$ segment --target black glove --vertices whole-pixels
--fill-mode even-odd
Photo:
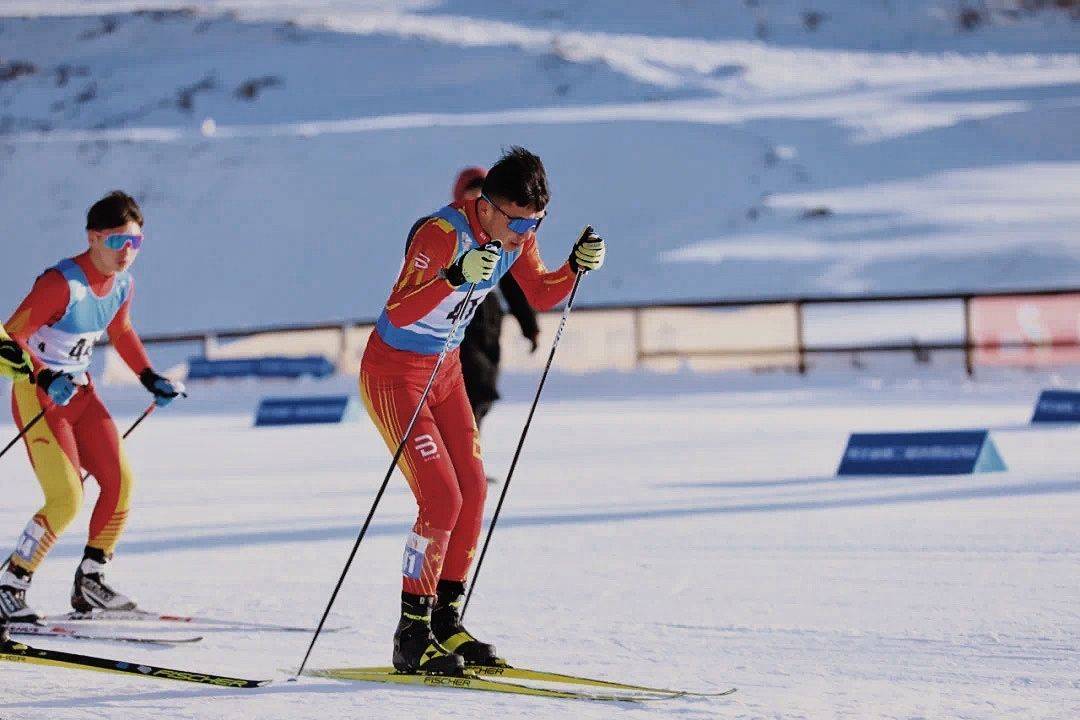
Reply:
[[[597,235],[591,226],[587,226],[575,244],[569,258],[569,262],[575,273],[592,271],[600,268],[603,264],[605,253],[605,244],[603,239]]]
[[[154,395],[156,406],[165,407],[174,399],[179,396],[187,397],[184,384],[177,381],[173,381],[158,374],[150,368],[146,368],[139,376],[140,381],[146,389]]]

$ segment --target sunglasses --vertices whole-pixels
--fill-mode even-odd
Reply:
[[[480,196],[508,219],[508,228],[513,232],[517,234],[522,235],[538,229],[546,214],[538,218],[520,217],[511,216],[485,195]]]
[[[142,234],[111,234],[105,238],[104,243],[105,247],[117,251],[122,250],[126,245],[130,244],[133,250],[140,250],[144,237]]]

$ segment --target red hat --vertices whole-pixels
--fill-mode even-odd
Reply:
[[[467,167],[460,172],[454,184],[453,191],[453,198],[454,202],[459,202],[463,200],[467,189],[481,181],[486,177],[487,171],[480,167]]]

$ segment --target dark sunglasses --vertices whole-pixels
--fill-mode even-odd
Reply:
[[[508,214],[493,201],[485,195],[481,194],[481,198],[483,199],[507,218],[508,222],[508,227],[512,232],[522,235],[538,229],[546,214],[538,218],[522,217],[515,217]]]

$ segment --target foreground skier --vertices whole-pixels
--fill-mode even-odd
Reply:
[[[584,235],[572,248],[569,260],[556,271],[548,271],[539,257],[536,235],[550,197],[542,160],[520,147],[511,148],[487,174],[480,197],[454,203],[417,222],[409,235],[404,266],[367,345],[361,365],[360,386],[366,409],[393,453],[417,406],[453,325],[461,317],[456,334],[449,342],[450,352],[435,379],[399,463],[420,508],[405,548],[400,620],[394,638],[393,664],[399,671],[460,674],[466,664],[490,664],[496,661],[495,647],[476,639],[462,626],[459,611],[480,530],[487,485],[481,455],[477,428],[464,386],[457,347],[470,316],[505,273],[512,272],[532,306],[544,311],[566,298],[578,271],[599,269],[604,257],[604,241],[594,234]],[[464,300],[474,282],[475,288],[467,307]]]
[[[117,190],[94,204],[87,214],[87,251],[44,272],[6,325],[12,339],[31,354],[36,384],[16,382],[11,396],[15,423],[22,428],[44,409],[46,415],[23,437],[30,459],[45,496],[45,504],[26,525],[0,576],[0,616],[11,622],[32,623],[41,619],[25,602],[33,575],[59,536],[79,512],[82,501],[81,467],[92,473],[101,490],[91,518],[88,541],[73,583],[71,605],[82,613],[96,609],[129,610],[136,604],[104,583],[104,570],[115,549],[126,522],[133,479],[115,426],[87,373],[94,344],[106,332],[120,355],[162,407],[183,392],[183,386],[154,373],[129,316],[135,281],[128,272],[143,242],[141,211],[133,198]]]

